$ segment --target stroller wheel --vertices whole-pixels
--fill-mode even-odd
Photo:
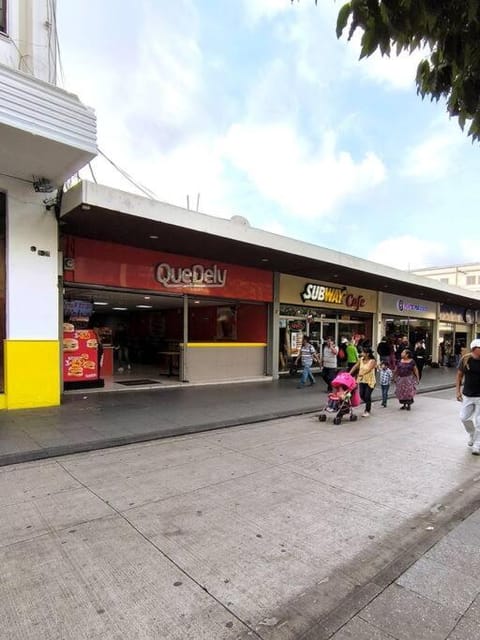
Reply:
[[[337,425],[341,424],[342,419],[340,418],[342,417],[335,417],[332,424]]]
[[[351,414],[349,419],[353,422],[353,421],[357,421],[358,417],[357,415],[353,414]]]
[[[325,414],[321,414],[318,416],[318,420],[321,422],[325,422],[327,419],[326,415]]]

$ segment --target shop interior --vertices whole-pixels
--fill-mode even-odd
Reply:
[[[433,336],[433,328],[434,324],[433,320],[416,318],[400,317],[384,318],[384,334],[394,345],[402,336],[407,336],[410,344],[414,350],[416,344],[420,342],[424,343],[427,355],[427,362],[437,361],[432,352]]]
[[[179,385],[181,376],[180,365],[180,346],[183,341],[184,322],[183,318],[184,300],[181,296],[158,295],[146,292],[69,287],[64,289],[63,306],[64,327],[74,326],[76,330],[93,329],[101,344],[101,358],[100,376],[103,380],[103,386],[93,387],[92,391],[129,389],[136,387],[147,388],[160,385]],[[214,341],[237,340],[237,317],[247,312],[249,305],[226,300],[199,299],[188,297],[189,316],[188,321],[189,341]],[[67,393],[82,393],[81,383],[79,389],[65,389]]]
[[[332,337],[335,343],[339,345],[346,340],[367,338],[371,337],[372,325],[371,318],[346,314],[319,314],[318,310],[285,305],[281,305],[281,315],[279,325],[279,373],[289,373],[300,351],[303,335],[307,335],[317,352],[321,352],[321,346],[328,337]]]

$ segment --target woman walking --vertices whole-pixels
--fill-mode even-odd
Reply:
[[[423,367],[425,366],[426,358],[427,353],[426,352],[425,343],[422,341],[418,341],[415,345],[413,357],[417,366],[419,381],[422,376]]]
[[[415,362],[409,349],[404,349],[401,353],[400,359],[396,366],[393,378],[396,384],[396,389],[395,394],[401,405],[400,410],[410,410],[413,403],[417,385],[419,381],[419,373]]]
[[[371,396],[376,383],[375,371],[377,367],[377,362],[372,350],[369,348],[365,348],[362,353],[359,360],[350,371],[350,374],[354,376],[358,370],[357,380],[359,387],[359,393],[361,398],[365,403],[365,410],[361,417],[369,417],[371,410]]]

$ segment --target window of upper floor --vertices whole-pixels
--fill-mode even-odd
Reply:
[[[466,276],[466,284],[469,285],[474,285],[477,283],[477,279],[475,275],[470,275]]]
[[[441,277],[439,280],[440,282],[444,284],[448,284],[449,282],[449,278],[447,277]]]
[[[6,33],[7,31],[7,0],[0,0],[0,33]]]

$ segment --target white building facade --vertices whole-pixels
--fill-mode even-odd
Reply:
[[[30,0],[0,0],[0,344],[0,408],[14,409],[55,405],[60,401],[59,293],[58,220],[64,182],[96,155],[96,120],[94,112],[81,103],[79,99],[56,86],[56,54],[55,1],[34,2]]]
[[[431,268],[426,268],[413,271],[413,273],[436,280],[442,283],[461,287],[473,292],[480,292],[480,263],[469,263],[467,264],[454,265]]]

